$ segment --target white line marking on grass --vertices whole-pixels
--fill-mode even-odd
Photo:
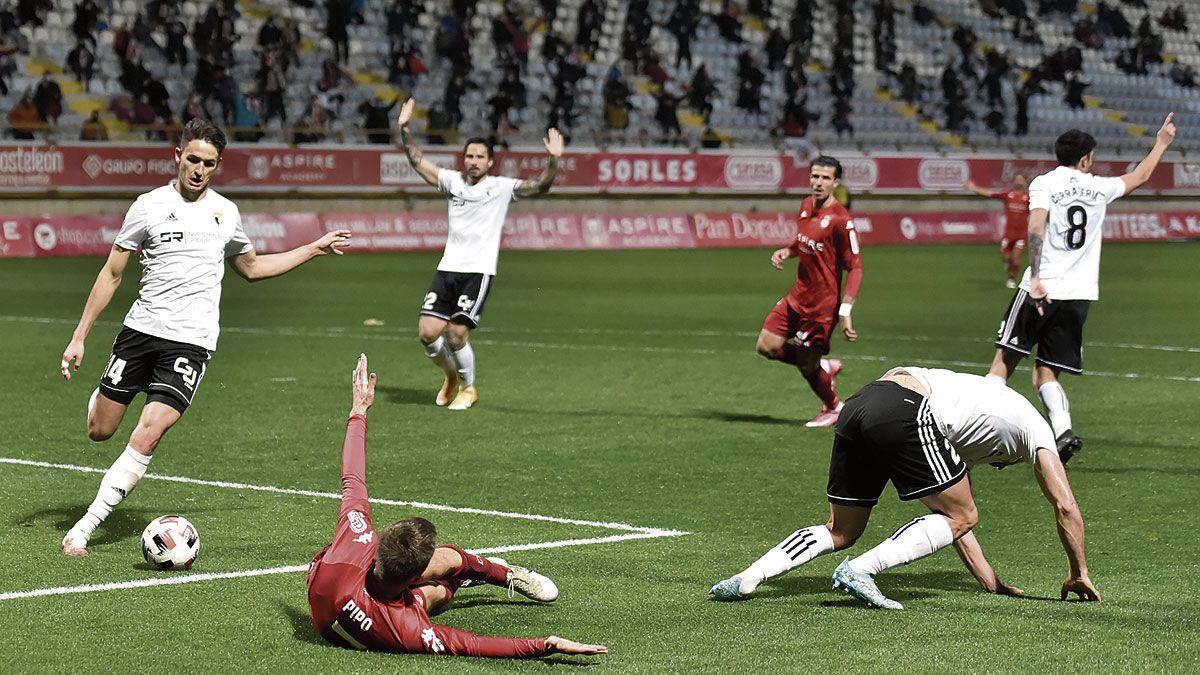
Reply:
[[[32,590],[0,593],[0,601],[40,597],[185,584],[199,582],[300,572],[308,570],[308,564],[218,573],[180,573],[175,575],[121,582],[45,588]],[[583,539],[575,539],[480,548],[467,550],[478,555],[558,548],[670,536],[676,536],[687,533],[663,530]]]
[[[606,522],[466,507],[460,507],[424,502],[386,499],[373,497],[369,500],[375,504],[406,506],[430,510],[490,516],[619,530],[653,536],[683,536],[691,533],[682,531],[638,526],[616,522]],[[222,481],[213,481],[148,473],[142,479],[156,480],[216,487],[341,500],[342,494]],[[14,458],[0,457],[0,463],[92,473],[105,473],[106,469],[66,464],[61,464]]]
[[[687,337],[750,338],[758,336],[758,331],[721,331],[699,330],[579,328],[569,329],[507,328],[499,329],[485,327],[477,330],[478,334],[536,334],[613,335]],[[396,341],[408,341],[412,336],[408,333],[389,333],[381,331],[372,331],[359,334],[350,333],[343,327],[312,328],[280,327],[271,329],[231,326],[223,326],[223,332],[253,335],[339,338],[348,337],[371,340]],[[1086,347],[1182,353],[1200,353],[1200,346],[1155,345],[1124,342],[1089,342]],[[984,337],[962,337],[907,335],[874,335],[871,339],[875,341],[924,342],[960,342],[978,344],[993,344],[995,340]],[[41,324],[75,325],[78,319],[0,315],[0,321]],[[721,350],[699,350],[695,352],[677,349],[669,351],[692,353],[721,353]],[[117,327],[123,324],[113,321],[97,321],[96,325]],[[492,344],[522,346],[520,343],[496,342]],[[592,346],[587,348],[600,349],[605,348]],[[631,351],[645,348],[628,348]]]

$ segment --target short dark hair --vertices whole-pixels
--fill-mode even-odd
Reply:
[[[479,144],[485,146],[489,160],[494,157],[494,149],[492,141],[490,139],[481,137],[472,137],[467,140],[463,147],[464,154],[469,146],[473,144]]]
[[[840,179],[842,175],[842,167],[840,162],[835,158],[825,155],[821,155],[813,159],[810,165],[810,169],[817,166],[822,166],[834,168],[834,175],[835,179]]]
[[[210,121],[202,118],[193,118],[184,126],[179,143],[179,149],[184,149],[192,140],[203,140],[213,145],[218,150],[218,157],[222,154],[227,144],[226,136],[223,131]]]
[[[436,547],[436,527],[429,521],[418,516],[393,523],[380,532],[374,571],[378,578],[386,583],[398,584],[408,581],[423,571],[431,559]]]
[[[1077,129],[1072,129],[1059,136],[1055,143],[1055,154],[1060,166],[1073,166],[1096,148],[1096,140],[1089,134]]]

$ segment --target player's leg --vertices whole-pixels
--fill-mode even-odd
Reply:
[[[455,303],[457,310],[451,315],[447,329],[447,335],[459,366],[458,373],[462,388],[455,400],[447,407],[451,410],[467,410],[479,399],[475,388],[476,364],[474,352],[470,342],[470,331],[477,327],[492,286],[493,276],[484,274],[460,274],[457,287],[460,292]]]
[[[1029,355],[1037,339],[1040,316],[1034,304],[1025,290],[1017,289],[1001,320],[995,343],[997,348],[987,378],[1007,382],[1023,358]]]
[[[1025,240],[1019,239],[1013,243],[1008,252],[1007,260],[1008,288],[1015,288],[1017,284],[1018,276],[1020,269],[1022,253],[1025,247]]]
[[[551,602],[559,596],[557,586],[548,577],[523,567],[509,564],[502,559],[481,557],[452,545],[441,545],[436,549],[433,557],[421,577],[422,581],[438,580],[450,583],[454,589],[468,580],[506,587],[527,597],[542,602]]]
[[[427,315],[421,315],[418,324],[418,335],[427,355],[444,373],[444,380],[435,398],[435,405],[445,406],[453,400],[459,389],[458,364],[445,333],[448,322],[443,319]]]
[[[120,502],[129,495],[145,473],[153,453],[164,435],[180,418],[190,403],[202,380],[210,354],[201,348],[142,335],[145,350],[141,357],[128,363],[121,384],[136,385],[147,392],[147,401],[126,447],[102,478],[97,494],[84,515],[69,531],[63,541],[63,553],[73,556],[87,555],[86,544],[92,533]]]
[[[1077,375],[1083,373],[1082,331],[1091,303],[1085,299],[1053,302],[1049,307],[1045,330],[1038,343],[1038,351],[1032,381],[1044,405],[1057,441],[1057,449],[1064,464],[1081,450],[1083,441],[1074,431],[1068,398],[1059,380],[1059,375],[1064,372]]]
[[[807,345],[797,347],[796,365],[814,393],[822,401],[823,407],[815,418],[806,423],[806,427],[833,427],[836,423],[843,404],[834,387],[833,373],[822,366],[823,356],[828,353],[828,343],[824,341],[816,341]],[[840,372],[840,361],[837,368]]]
[[[972,529],[977,522],[978,514],[972,495],[969,481],[962,480],[943,491],[920,499],[933,513],[917,517],[897,530],[893,535],[875,547],[852,560],[850,565],[858,571],[873,575],[887,569],[915,561],[951,544],[956,539]]]

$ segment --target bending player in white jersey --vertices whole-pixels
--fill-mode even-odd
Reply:
[[[218,340],[220,292],[226,258],[240,276],[251,282],[280,275],[319,255],[342,252],[351,234],[344,230],[332,231],[310,244],[280,254],[258,255],[243,230],[238,206],[208,187],[220,163],[226,140],[224,133],[209,121],[195,118],[185,126],[175,156],[178,166],[177,180],[140,196],[130,207],[110,253],[89,294],[79,322],[62,356],[61,373],[68,381],[83,362],[86,336],[117,290],[132,255],[136,250],[143,269],[139,294],[125,318],[100,381],[88,404],[88,437],[95,441],[107,440],[115,433],[130,403],[140,391],[148,398],[126,448],[104,475],[95,500],[62,540],[63,552],[70,556],[86,556],[89,536],[141,479],[162,436],[178,421],[193,399]]]
[[[469,339],[470,331],[477,327],[495,275],[501,234],[509,203],[518,198],[547,193],[553,183],[564,147],[563,137],[556,129],[550,128],[544,141],[549,156],[544,170],[537,176],[523,180],[489,175],[493,162],[493,148],[488,140],[474,137],[466,142],[463,153],[464,172],[441,168],[424,158],[408,127],[415,103],[410,98],[403,105],[398,118],[402,145],[413,168],[425,181],[445,194],[448,200],[449,230],[445,251],[420,311],[418,334],[427,354],[446,374],[435,404],[454,410],[468,410],[478,399],[475,383],[475,357]]]
[[[1020,596],[1024,591],[1001,582],[971,531],[978,519],[967,468],[985,463],[1000,467],[1028,461],[1046,499],[1053,505],[1060,539],[1068,559],[1068,574],[1060,593],[1064,600],[1071,592],[1086,600],[1101,600],[1089,577],[1085,555],[1084,523],[1055,448],[1052,431],[1033,406],[1014,390],[986,378],[947,370],[896,367],[846,400],[835,431],[827,491],[831,514],[828,523],[797,530],[739,574],[714,584],[709,593],[717,600],[745,600],[762,582],[783,574],[823,554],[851,547],[865,530],[871,511],[890,479],[902,501],[920,499],[933,513],[914,519],[878,545],[858,557],[844,560],[833,573],[834,588],[841,588],[875,608],[903,609],[901,604],[886,597],[876,585],[873,576],[884,570],[914,561],[952,544],[985,591]]]
[[[1065,463],[1082,448],[1082,440],[1073,432],[1068,400],[1058,378],[1060,372],[1082,374],[1082,333],[1091,302],[1098,299],[1098,281],[1103,224],[1108,204],[1146,183],[1177,133],[1170,113],[1157,133],[1155,147],[1131,172],[1119,177],[1092,176],[1096,140],[1081,130],[1068,130],[1056,140],[1055,151],[1059,167],[1034,179],[1029,188],[1029,266],[1000,324],[995,355],[988,376],[1006,382],[1021,361],[1038,346],[1032,382],[1045,406],[1053,428],[1061,460]]]

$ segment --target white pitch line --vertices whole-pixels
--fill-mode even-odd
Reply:
[[[564,329],[516,328],[480,328],[478,334],[520,334],[623,335],[643,336],[745,338],[757,337],[758,333],[750,331],[722,331],[700,330],[586,328]],[[349,337],[360,339],[390,341],[408,341],[412,337],[407,333],[391,333],[376,331],[358,334],[350,333],[343,327],[313,328],[282,327],[269,329],[248,327],[228,326],[221,329],[225,332],[251,335],[336,338]],[[1157,345],[1122,342],[1086,342],[1087,347],[1182,353],[1200,353],[1200,346]],[[992,344],[994,340],[984,337],[960,337],[905,335],[876,335],[871,338],[876,341],[923,342],[957,342],[979,344]],[[41,324],[74,325],[78,320],[31,316],[0,315],[0,321]],[[718,350],[689,350],[672,349],[669,351],[692,353],[722,353]],[[95,325],[119,327],[121,322],[97,321]],[[631,348],[631,352],[657,348]],[[603,349],[603,346],[586,346],[590,349]],[[494,342],[501,345],[520,343]]]
[[[637,526],[624,523],[597,521],[467,507],[459,507],[432,503],[378,498],[373,497],[369,500],[375,504],[405,506],[423,509],[476,515],[480,515],[618,530],[656,536],[682,536],[691,533],[682,531]],[[142,479],[148,479],[224,488],[333,499],[341,500],[342,494],[222,481],[213,481],[148,473]],[[16,458],[0,457],[0,463],[92,473],[105,473],[106,469],[76,465],[52,463]]]
[[[32,590],[0,593],[0,601],[72,594],[186,584],[199,582],[300,572],[309,569],[307,564],[219,573],[184,574],[121,582],[45,588]],[[480,548],[467,550],[478,555],[559,548],[617,542],[638,539],[646,539],[686,534],[676,531],[663,531],[647,532],[583,539],[575,539]]]

